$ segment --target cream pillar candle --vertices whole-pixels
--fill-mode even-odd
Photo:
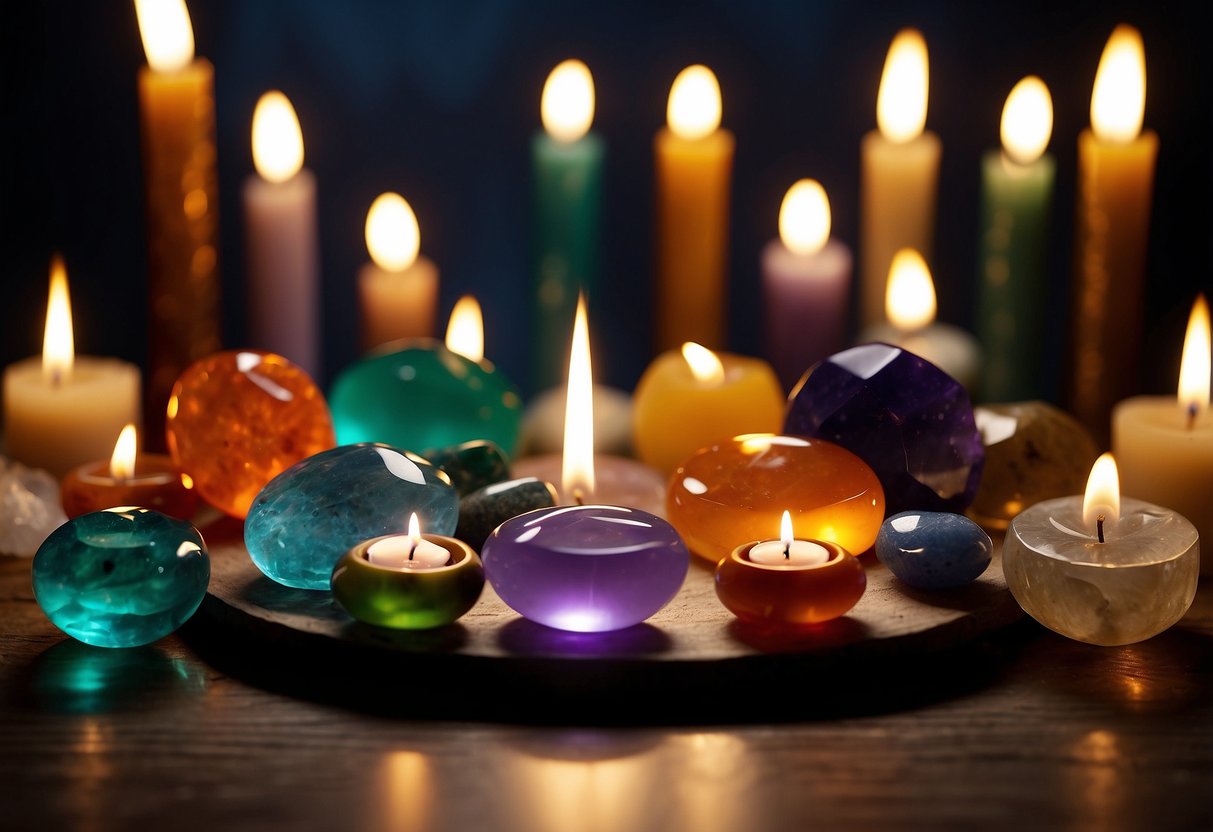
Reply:
[[[365,264],[358,275],[362,328],[362,348],[368,352],[391,341],[406,338],[433,337],[435,324],[439,274],[436,264],[420,254],[420,234],[417,219],[411,207],[399,194],[389,192],[378,196],[369,210],[366,223],[366,239],[372,262]]]

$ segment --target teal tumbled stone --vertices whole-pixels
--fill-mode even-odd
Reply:
[[[445,448],[427,450],[420,454],[448,475],[457,492],[461,497],[486,486],[510,479],[510,468],[508,459],[499,446],[487,440],[477,440]]]
[[[410,514],[416,512],[423,532],[448,536],[457,527],[458,497],[446,474],[418,455],[379,443],[355,443],[325,451],[298,462],[270,481],[255,498],[245,521],[244,539],[252,560],[265,575],[286,586],[328,591],[335,564],[348,550],[364,540],[388,534],[407,533]]]
[[[103,647],[133,647],[148,644],[168,635],[193,615],[204,597],[210,579],[210,561],[203,538],[191,524],[146,508],[122,507],[81,515],[60,526],[47,537],[36,553],[32,566],[35,598],[52,623],[72,637],[91,645]]]
[[[496,443],[507,455],[513,456],[521,423],[522,403],[519,391],[489,360],[473,361],[450,350],[437,341],[421,339],[398,343],[366,357],[344,369],[335,380],[328,396],[338,443],[379,442],[416,452],[483,439]]]

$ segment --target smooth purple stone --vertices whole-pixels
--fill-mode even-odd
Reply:
[[[680,590],[689,568],[689,552],[677,531],[665,520],[641,510],[615,506],[591,505],[536,509],[503,522],[487,539],[481,554],[487,580],[505,604],[526,618],[557,629],[580,632],[598,632],[622,629],[644,621],[668,603]]]
[[[819,438],[841,445],[867,462],[881,481],[886,500],[886,517],[908,510],[962,512],[975,497],[984,463],[984,445],[975,423],[971,402],[964,387],[940,368],[911,352],[883,343],[869,343],[837,353],[812,368],[793,392],[784,425],[783,433]]]

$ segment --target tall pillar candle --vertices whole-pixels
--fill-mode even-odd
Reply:
[[[535,390],[545,390],[563,382],[569,345],[568,340],[579,291],[593,297],[597,283],[599,248],[599,225],[603,163],[606,147],[600,136],[590,131],[594,114],[595,94],[592,77],[584,62],[567,59],[550,73],[541,96],[542,131],[535,134],[531,144],[534,182],[534,280],[532,300],[533,317],[529,344],[532,351],[532,380]]]
[[[667,126],[658,131],[654,143],[657,209],[657,297],[655,327],[655,348],[659,352],[677,348],[686,341],[694,341],[710,348],[725,348],[727,335],[726,294],[731,179],[735,142],[733,133],[720,127],[721,97],[717,79],[707,67],[696,65],[684,69],[675,79],[668,99]]]
[[[987,152],[982,161],[982,189],[977,332],[984,354],[980,398],[989,403],[1052,399],[1052,392],[1043,385],[1044,370],[1045,316],[1049,292],[1047,269],[1048,226],[1055,173],[1054,159],[1045,152],[1052,132],[1053,114],[1050,93],[1040,78],[1033,76],[1021,80],[1008,96],[1001,121],[1002,150]]]
[[[370,351],[393,341],[409,338],[430,338],[434,333],[438,294],[439,272],[433,261],[420,254],[420,234],[417,219],[411,207],[399,194],[389,192],[379,196],[368,211],[365,234],[371,262],[365,264],[357,274],[363,351]]]
[[[246,178],[243,191],[249,299],[249,346],[282,355],[307,371],[315,379],[321,378],[321,353],[319,333],[319,262],[315,176],[303,166],[304,150],[299,122],[290,101],[279,91],[270,91],[261,97],[254,112],[252,132],[253,156],[257,174]]]
[[[897,33],[888,51],[877,99],[878,129],[864,135],[861,145],[861,207],[859,305],[859,326],[877,324],[884,320],[885,284],[894,253],[903,248],[914,248],[930,262],[933,249],[938,179],[942,147],[937,135],[925,129],[928,94],[928,68],[926,44],[920,33],[910,28]]]
[[[1091,103],[1091,127],[1080,134],[1078,142],[1079,170],[1074,272],[1070,298],[1071,321],[1068,378],[1069,410],[1105,445],[1107,441],[1111,407],[1137,390],[1141,345],[1143,295],[1154,172],[1159,140],[1154,131],[1142,131],[1145,100],[1144,48],[1138,30],[1121,24],[1111,34],[1099,63]]]
[[[180,373],[193,362],[221,348],[220,282],[218,268],[218,208],[212,64],[194,56],[193,33],[184,0],[136,0],[135,7],[148,64],[138,74],[148,252],[148,352],[145,437],[150,448],[162,448],[165,411],[172,387]]]

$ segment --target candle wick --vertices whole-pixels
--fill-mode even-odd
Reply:
[[[1101,514],[1097,516],[1097,534],[1099,543],[1105,543],[1104,529],[1105,519],[1105,515]]]
[[[1196,403],[1192,401],[1187,408],[1187,430],[1191,431],[1194,427],[1199,413],[1199,409]]]
[[[413,561],[415,552],[417,547],[417,541],[410,541],[410,548],[408,557],[409,561]]]
[[[574,488],[573,494],[573,498],[576,505],[581,506],[585,505],[584,495],[581,488]]]
[[[790,542],[784,542],[784,553],[785,559],[790,560]]]
[[[51,379],[51,384],[53,388],[59,388],[62,380],[62,371],[59,367],[52,370]]]

